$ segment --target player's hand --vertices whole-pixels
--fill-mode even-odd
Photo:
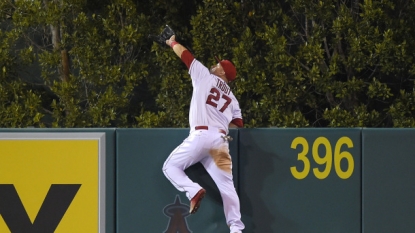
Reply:
[[[166,43],[166,39],[167,40],[173,36],[174,36],[175,33],[167,24],[161,34],[157,35],[150,34],[148,37],[155,42],[156,42],[162,46],[167,47],[166,45],[169,45]]]
[[[166,40],[166,44],[169,46],[171,46],[171,44],[174,40],[175,42],[175,35],[173,35],[168,39],[170,40]]]

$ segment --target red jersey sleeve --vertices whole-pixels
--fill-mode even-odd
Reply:
[[[194,60],[194,56],[187,50],[185,50],[181,55],[181,60],[184,62],[188,69],[190,69],[190,66],[193,60]]]
[[[236,118],[232,120],[231,123],[232,123],[239,127],[239,128],[243,128],[243,120],[239,118]]]

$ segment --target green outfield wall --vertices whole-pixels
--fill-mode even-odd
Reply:
[[[0,129],[0,233],[94,232],[103,233],[194,233],[229,232],[226,224],[220,194],[215,184],[199,163],[185,171],[192,179],[207,189],[207,195],[196,215],[188,215],[189,203],[184,193],[179,193],[163,175],[162,168],[165,159],[189,135],[189,129]],[[242,219],[246,225],[244,233],[415,233],[415,129],[374,129],[358,128],[340,129],[326,128],[294,129],[263,128],[259,129],[231,129],[230,134],[233,138],[229,146],[233,162],[234,182],[240,198]]]
[[[188,216],[189,202],[184,193],[179,193],[165,177],[161,170],[165,160],[174,149],[189,135],[189,129],[145,129],[141,130],[129,129],[119,129],[117,133],[117,232],[200,232],[227,232],[227,226],[225,222],[221,199],[216,186],[200,164],[190,168],[186,172],[194,181],[199,183],[206,188],[208,194],[204,200],[204,206],[197,215]],[[238,131],[234,130],[229,134],[237,141],[230,146],[230,153],[237,155],[237,145]],[[238,165],[237,156],[233,156],[233,163]],[[238,176],[238,170],[234,166],[234,176]]]
[[[363,145],[362,152],[363,159],[362,180],[362,211],[363,233],[370,233],[374,232],[385,233],[391,232],[408,233],[415,232],[415,129],[364,129],[362,132],[362,141]]]
[[[361,226],[361,140],[360,129],[346,129],[342,130],[330,129],[309,130],[287,129],[242,129],[240,133],[240,172],[242,211],[247,227],[247,232],[330,232],[343,233],[360,232]]]

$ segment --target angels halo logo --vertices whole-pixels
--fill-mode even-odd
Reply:
[[[176,197],[174,203],[172,203],[164,207],[163,211],[165,215],[166,216],[170,218],[166,231],[163,232],[165,233],[192,233],[192,231],[190,231],[187,223],[186,218],[189,214],[189,206],[182,203],[181,202],[179,195],[176,195]]]

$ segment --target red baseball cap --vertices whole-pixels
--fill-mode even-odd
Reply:
[[[215,57],[216,59],[221,65],[225,73],[225,75],[229,82],[235,80],[236,76],[236,69],[232,62],[228,60],[219,60],[218,57]]]

